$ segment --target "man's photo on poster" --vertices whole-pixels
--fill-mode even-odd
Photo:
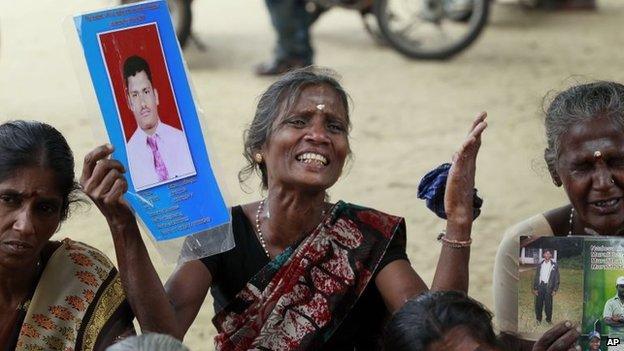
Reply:
[[[234,244],[231,228],[231,217],[206,146],[207,135],[203,131],[198,108],[195,101],[166,0],[152,0],[73,16],[73,20],[91,81],[95,100],[103,121],[107,139],[114,148],[111,158],[120,162],[124,168],[124,176],[128,183],[128,189],[124,197],[153,239],[159,243],[157,247],[167,262],[179,262],[204,257],[230,249]],[[183,239],[191,235],[193,240]]]
[[[196,174],[189,146],[172,88],[168,70],[160,44],[157,27],[154,23],[141,26],[100,34],[99,39],[102,52],[112,86],[126,144],[126,151],[131,181],[136,191],[148,189],[162,184],[192,176]]]
[[[540,237],[521,237],[519,255],[519,278],[520,282],[518,294],[518,331],[526,335],[541,335],[557,323],[567,320],[580,322],[582,318],[583,284],[583,240],[578,238]]]

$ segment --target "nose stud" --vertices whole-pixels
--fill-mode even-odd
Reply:
[[[323,104],[320,104],[316,105],[316,107],[319,111],[323,111],[325,107],[325,105]]]
[[[596,150],[593,155],[595,156],[593,157],[597,159],[602,157],[602,155],[601,151],[597,150]]]

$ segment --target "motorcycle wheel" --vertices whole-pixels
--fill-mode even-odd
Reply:
[[[184,48],[191,34],[192,20],[192,13],[191,4],[192,0],[168,0],[168,5],[175,31],[180,47]],[[121,0],[122,5],[142,1],[140,0]]]
[[[365,13],[361,13],[361,17],[363,25],[366,31],[377,45],[382,46],[387,46],[388,44],[385,38],[380,31],[378,23],[374,15],[370,11]]]
[[[489,0],[375,0],[373,11],[378,22],[380,31],[390,45],[402,54],[413,59],[447,59],[459,53],[474,42],[485,26],[489,13]],[[461,13],[451,6],[458,3],[464,6]]]

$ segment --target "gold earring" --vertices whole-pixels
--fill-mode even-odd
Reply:
[[[263,159],[263,157],[261,153],[257,153],[254,155],[254,159],[258,164],[262,163]]]

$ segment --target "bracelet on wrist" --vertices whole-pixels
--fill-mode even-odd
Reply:
[[[441,243],[442,245],[457,249],[470,247],[472,243],[472,237],[467,240],[463,241],[450,239],[446,237],[446,231],[443,230],[437,237],[437,241]]]

